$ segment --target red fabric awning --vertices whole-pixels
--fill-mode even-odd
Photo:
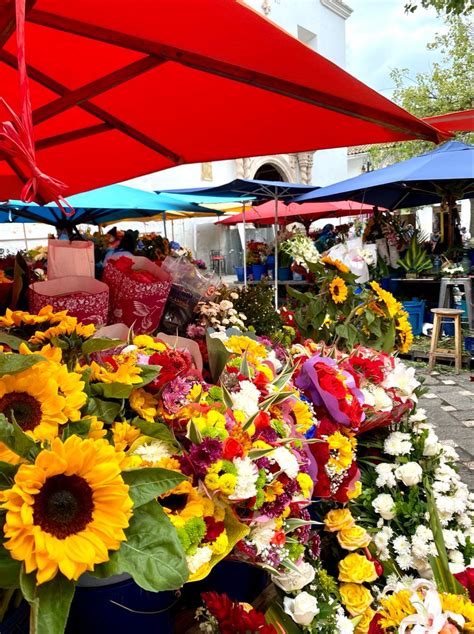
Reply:
[[[69,185],[69,195],[185,163],[419,138],[437,142],[445,135],[392,103],[310,49],[238,0],[26,0],[26,56],[30,80],[38,166],[43,171]],[[14,21],[14,0],[3,0],[0,15],[0,93],[18,113],[19,99]],[[18,198],[27,167],[18,160],[0,160],[0,199]],[[0,121],[8,116],[0,111]]]
[[[459,131],[474,132],[474,109],[461,111],[423,118],[424,121],[437,128],[446,132],[455,132]]]
[[[278,200],[278,224],[288,224],[292,222],[301,222],[307,224],[319,219],[337,217],[335,218],[367,214],[373,212],[373,206],[351,201],[312,203],[311,202],[302,204],[292,203],[288,205]],[[275,205],[274,201],[270,201],[261,205],[252,208],[245,213],[245,221],[249,223],[260,224],[273,224],[275,215]],[[215,224],[234,225],[243,222],[244,218],[242,213],[230,215]]]

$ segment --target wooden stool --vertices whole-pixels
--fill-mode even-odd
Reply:
[[[463,315],[463,310],[444,308],[431,309],[431,311],[434,315],[433,329],[429,357],[429,371],[432,371],[436,361],[436,356],[442,356],[455,359],[455,370],[458,375],[462,366],[462,347],[461,324],[461,315]],[[455,350],[446,350],[437,348],[441,327],[443,317],[454,318],[455,344]]]

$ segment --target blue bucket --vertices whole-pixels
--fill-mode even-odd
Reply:
[[[223,560],[215,566],[207,577],[200,581],[190,583],[185,585],[183,589],[183,593],[189,599],[192,594],[195,602],[199,602],[199,597],[202,592],[214,591],[221,594],[225,593],[234,601],[251,603],[260,595],[268,584],[269,580],[269,576],[264,570],[243,562],[228,560]]]
[[[95,587],[77,587],[73,600],[66,630],[66,634],[82,634],[95,632],[119,634],[129,634],[136,631],[142,634],[173,634],[173,625],[171,611],[177,600],[175,592],[151,592],[143,590],[131,578],[114,584]]]
[[[260,281],[263,276],[265,275],[267,270],[266,265],[262,264],[255,264],[253,265],[252,266],[252,271],[253,279],[256,281]]]
[[[283,281],[288,281],[292,279],[291,268],[289,267],[282,267],[278,268],[278,280]]]
[[[237,278],[238,281],[240,282],[244,282],[244,267],[239,267],[235,266],[235,271]]]

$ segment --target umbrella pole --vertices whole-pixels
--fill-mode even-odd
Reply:
[[[22,223],[23,229],[24,238],[26,250],[28,250],[28,241],[26,232],[25,223]]]
[[[275,246],[274,279],[274,293],[275,309],[278,309],[278,198],[275,197],[274,202],[275,202],[274,219],[274,224]]]
[[[244,200],[243,205],[243,265],[244,271],[243,269],[244,281],[244,287],[247,287],[247,266],[246,243],[246,204]]]
[[[166,211],[163,211],[163,228],[164,236],[167,240],[167,232],[166,215]]]

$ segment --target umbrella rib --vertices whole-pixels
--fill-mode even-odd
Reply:
[[[69,91],[57,99],[37,108],[33,113],[33,122],[37,124],[50,118],[66,110],[103,93],[115,87],[123,82],[131,79],[152,69],[161,64],[167,61],[153,56],[147,56],[114,71],[76,89]]]
[[[111,125],[107,123],[101,123],[95,125],[48,137],[39,139],[35,144],[37,150],[42,150],[54,146],[69,142],[86,137],[89,137],[93,135],[102,133],[113,129]]]
[[[320,107],[326,108],[344,115],[358,118],[407,135],[432,141],[436,143],[446,135],[415,118],[411,126],[402,118],[396,115],[389,116],[378,109],[356,103],[352,101],[260,72],[241,67],[194,52],[176,48],[172,46],[146,40],[142,38],[102,27],[97,25],[87,24],[73,18],[55,15],[51,13],[33,8],[28,14],[28,21],[88,38],[120,46],[170,60],[198,70],[262,88],[269,91]]]
[[[145,146],[162,155],[171,161],[178,164],[182,163],[183,159],[178,155],[142,132],[99,107],[89,102],[84,102],[76,106],[122,132],[126,135],[141,143]],[[54,92],[62,96],[70,91],[67,87],[48,76],[38,69],[28,64],[27,66],[29,77]],[[0,50],[0,59],[13,68],[17,69],[17,58],[13,55],[4,50]]]

